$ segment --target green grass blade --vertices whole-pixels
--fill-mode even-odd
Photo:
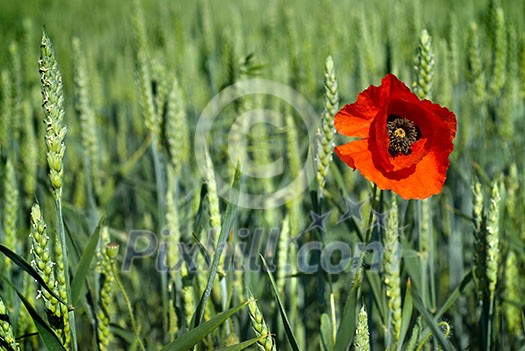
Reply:
[[[98,225],[90,239],[79,262],[72,280],[71,288],[72,292],[72,302],[74,306],[77,305],[81,295],[82,289],[84,285],[86,277],[92,262],[96,254],[96,250],[100,235],[101,226],[102,218],[101,218]]]
[[[444,350],[449,351],[454,351],[456,350],[452,344],[445,338],[443,334],[440,330],[433,316],[428,311],[424,306],[422,299],[419,295],[416,289],[413,289],[412,294],[414,307],[420,312],[423,318],[433,333],[433,335],[439,343],[443,348]]]
[[[523,308],[522,311],[521,315],[522,327],[524,334],[525,332],[525,308]]]
[[[43,319],[40,316],[36,310],[32,306],[26,298],[16,289],[17,294],[26,308],[30,315],[37,329],[40,336],[48,351],[66,351],[65,347],[61,343],[56,335]]]
[[[339,351],[347,350],[351,343],[352,343],[356,328],[357,308],[358,288],[359,284],[354,284],[348,296],[341,319],[340,325],[338,329],[334,350]]]
[[[204,199],[207,193],[207,186],[204,182],[201,187],[199,204],[194,223],[193,228],[193,233],[195,237],[196,233],[200,233],[203,227],[203,222],[205,221],[202,221],[203,208]]]
[[[182,335],[172,342],[162,348],[160,351],[186,351],[198,343],[229,318],[247,305],[249,301],[247,301],[238,306],[214,316],[214,317]]]
[[[259,341],[259,340],[263,339],[264,336],[262,336],[258,338],[255,338],[242,342],[238,344],[218,349],[217,351],[239,351],[243,350]]]
[[[289,342],[291,346],[294,351],[298,351],[300,350],[287,316],[284,306],[279,296],[278,289],[274,279],[268,266],[266,261],[262,255],[260,255],[262,261],[266,271],[270,280],[271,286],[275,296],[277,302],[279,307],[279,310]]]
[[[411,246],[403,244],[403,252],[402,254],[404,263],[404,267],[411,279],[411,283],[413,284],[414,289],[420,289],[420,285],[421,269],[419,255],[415,250],[411,249],[406,249]]]
[[[467,274],[466,274],[461,283],[457,286],[449,297],[436,313],[435,318],[439,319],[448,311],[450,307],[452,307],[456,300],[461,297],[466,288],[472,280],[473,276],[471,271]]]
[[[223,252],[234,221],[236,217],[238,207],[237,206],[237,200],[233,195],[231,198],[232,201],[228,203],[223,220],[220,234],[217,243],[216,249],[211,266],[207,284],[193,317],[194,327],[197,327],[203,319],[206,305],[209,299],[218,269],[220,258]],[[240,170],[240,163],[238,163],[236,169],[232,186],[232,191],[237,191],[239,188],[241,175]]]
[[[17,294],[22,302],[26,308],[31,317],[40,336],[48,351],[64,351],[66,350],[56,335],[51,328],[42,318],[25,297],[4,275],[0,275],[0,279],[4,280]]]
[[[328,314],[324,312],[321,316],[320,331],[321,332],[320,337],[320,343],[322,347],[322,350],[329,351],[327,350],[333,351],[332,336],[332,328],[330,318]]]
[[[366,270],[365,275],[370,286],[373,294],[374,299],[378,308],[380,315],[381,319],[385,324],[387,321],[387,301],[383,298],[382,285],[381,279],[379,273]]]
[[[46,290],[55,298],[59,301],[67,306],[70,310],[74,309],[64,301],[57,295],[53,291],[52,289],[47,286],[45,282],[40,276],[26,260],[2,244],[0,244],[0,251],[6,256],[14,263],[29,274],[32,277]]]
[[[412,315],[413,307],[412,295],[411,290],[412,292],[411,280],[408,280],[403,307],[401,329],[399,339],[397,346],[397,351],[401,351],[404,343],[404,340],[408,331],[408,327],[409,327]]]

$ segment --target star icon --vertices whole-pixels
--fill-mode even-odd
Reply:
[[[372,224],[372,226],[376,226],[380,229],[386,229],[386,221],[388,217],[388,213],[389,211],[380,212],[375,210],[372,210],[372,211],[374,215],[374,221]]]
[[[312,218],[312,222],[304,231],[305,233],[312,230],[316,228],[318,228],[323,231],[326,231],[326,222],[332,210],[328,212],[323,214],[318,214],[314,211],[310,211],[310,217]]]
[[[365,203],[367,201],[365,200],[358,202],[354,202],[352,199],[348,198],[343,198],[346,208],[345,212],[339,218],[337,222],[337,224],[339,224],[353,217],[360,222],[364,221],[363,220],[361,213],[361,209]]]
[[[411,226],[404,224],[406,225],[399,226],[398,229],[399,236],[402,237],[408,234],[408,233],[407,229]]]

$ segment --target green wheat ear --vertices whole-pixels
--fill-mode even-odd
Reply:
[[[89,173],[88,173],[93,181],[94,189],[97,194],[100,194],[102,186],[102,180],[100,174],[99,164],[100,164],[99,144],[97,137],[96,121],[89,92],[89,84],[87,66],[85,56],[80,42],[78,38],[73,38],[74,69],[75,97],[75,109],[80,119],[82,145],[84,150],[85,166]]]
[[[57,218],[57,224],[55,240],[55,252],[57,264],[55,271],[58,284],[58,293],[64,301],[69,301],[71,296],[68,255],[64,224],[62,214],[63,159],[65,152],[64,140],[66,133],[66,128],[63,124],[64,114],[64,104],[62,78],[52,43],[44,30],[42,34],[40,50],[39,69],[41,81],[42,105],[45,117],[45,132],[46,156],[49,169],[49,177],[55,202]],[[70,338],[73,349],[77,350],[75,315],[74,310],[68,311],[67,306],[59,305],[63,318],[63,328],[65,336],[65,344],[69,345]]]
[[[139,97],[139,103],[141,107],[145,125],[149,131],[155,143],[160,142],[159,138],[160,134],[160,123],[155,108],[153,93],[151,87],[151,68],[148,59],[148,51],[146,39],[146,29],[142,9],[138,0],[134,0],[134,13],[132,19],[134,34],[137,68],[136,75],[136,79]]]
[[[316,152],[317,172],[316,177],[321,193],[325,186],[326,177],[332,157],[335,136],[334,117],[337,112],[339,105],[338,85],[336,80],[334,63],[332,57],[328,55],[325,65],[324,102],[324,106],[321,118],[321,126],[317,132],[317,145]]]
[[[5,176],[3,184],[4,202],[3,230],[4,236],[4,244],[13,251],[16,251],[16,235],[19,204],[19,194],[14,166],[10,159],[8,159],[5,168]],[[11,267],[11,260],[5,260],[6,265],[5,268],[8,273]]]
[[[188,286],[184,286],[181,293],[183,302],[183,309],[184,315],[186,322],[186,326],[190,326],[193,314],[194,314],[196,308],[195,299],[195,290],[193,286],[189,285]]]
[[[214,237],[219,234],[221,227],[221,217],[219,203],[219,199],[217,189],[217,185],[215,177],[215,173],[213,163],[209,154],[207,150],[205,153],[205,180],[207,185],[208,191],[208,201],[209,221],[210,227],[212,231]]]
[[[284,114],[286,130],[286,149],[287,157],[290,167],[290,175],[291,179],[297,179],[300,173],[300,156],[298,138],[297,130],[292,113],[288,105],[285,108]],[[286,203],[286,207],[289,213],[290,225],[290,235],[293,237],[299,233],[301,229],[301,199],[299,197]],[[301,186],[298,181],[297,188],[293,190],[298,190]]]
[[[356,351],[370,351],[370,335],[368,325],[368,315],[365,308],[365,305],[363,305],[358,315],[358,319],[355,338],[354,339],[354,347]]]
[[[432,93],[434,69],[434,54],[432,48],[432,39],[425,28],[421,33],[415,63],[416,78],[414,84],[415,92],[420,99],[432,99]]]
[[[459,83],[460,71],[460,66],[459,59],[460,55],[459,37],[460,33],[458,29],[458,20],[456,16],[452,16],[452,19],[450,23],[450,29],[448,43],[448,55],[450,62],[450,78],[454,86]]]
[[[504,13],[501,8],[497,8],[494,14],[495,18],[493,19],[494,41],[494,49],[493,68],[490,86],[490,90],[495,98],[500,95],[506,81],[506,72],[507,50],[507,33],[505,23]]]
[[[31,252],[32,258],[31,265],[39,274],[47,285],[52,288],[54,293],[59,295],[58,286],[55,269],[56,263],[52,261],[51,252],[51,244],[49,236],[47,234],[47,227],[45,222],[39,205],[36,203],[32,206],[31,213],[31,229],[30,233],[31,243]],[[66,310],[66,315],[64,315],[64,311],[61,307],[62,304],[45,289],[38,291],[44,302],[47,315],[52,328],[57,334],[63,343],[67,346],[69,339],[69,329],[65,330],[68,324],[64,321],[67,317],[67,307]]]
[[[63,159],[65,151],[64,139],[66,134],[66,128],[63,124],[64,112],[63,89],[62,78],[51,41],[45,32],[43,32],[41,44],[41,54],[39,62],[39,70],[41,77],[41,89],[43,100],[43,109],[45,117],[44,123],[46,127],[45,140],[47,151],[47,160],[49,168],[49,176],[55,199],[58,200],[62,198],[63,168]]]
[[[485,232],[486,220],[483,210],[484,198],[481,182],[476,178],[472,187],[473,197],[473,210],[472,214],[473,219],[475,240],[474,244],[473,271],[473,276],[476,288],[477,298],[481,300],[487,284],[485,273],[486,253],[486,244]]]
[[[484,102],[486,98],[485,86],[486,82],[485,73],[483,65],[479,37],[478,28],[475,23],[471,23],[469,31],[468,42],[468,78],[474,89],[475,102],[478,104]]]
[[[5,69],[1,71],[0,78],[0,98],[1,102],[0,119],[0,149],[5,150],[10,149],[11,142],[12,122],[13,117],[12,110],[12,95],[11,82],[10,75],[8,70]]]
[[[404,350],[407,351],[414,351],[418,345],[418,342],[420,338],[422,332],[421,317],[418,317],[418,318],[415,324],[412,329],[410,338],[406,344]]]
[[[499,245],[500,233],[499,229],[500,223],[500,204],[501,200],[500,191],[500,182],[496,181],[492,187],[489,211],[487,217],[487,227],[486,244],[487,264],[486,271],[491,302],[495,297],[495,293],[498,276],[498,267],[500,258]]]
[[[287,279],[286,275],[290,273],[287,271],[289,260],[290,233],[289,219],[289,215],[286,215],[282,222],[281,229],[279,234],[278,249],[278,255],[277,278],[277,284],[278,290],[281,296],[285,296],[285,284]]]
[[[190,153],[189,131],[184,99],[182,90],[176,77],[173,78],[172,86],[167,98],[166,125],[165,135],[168,146],[170,158],[169,159],[172,165],[174,176],[178,178],[182,165],[189,161]]]
[[[257,337],[263,337],[256,343],[260,351],[275,351],[276,347],[270,331],[265,321],[261,311],[253,296],[249,292],[249,304],[248,302],[249,313],[251,321],[252,329]]]
[[[397,201],[393,195],[391,204],[391,208],[388,214],[387,225],[384,240],[383,266],[384,274],[384,281],[386,288],[386,294],[388,302],[389,316],[389,328],[391,328],[391,334],[396,343],[399,339],[401,328],[401,280],[400,276],[401,252],[401,245],[399,241],[399,231]]]
[[[521,317],[520,319],[521,312],[518,306],[521,299],[522,285],[521,287],[519,276],[520,276],[519,267],[519,262],[516,253],[512,250],[510,250],[505,261],[505,300],[509,302],[504,304],[504,311],[507,322],[508,331],[511,335],[518,336],[522,334]]]
[[[168,166],[167,169],[167,178],[166,207],[166,213],[165,217],[166,223],[166,229],[170,232],[167,238],[168,246],[167,258],[169,267],[174,267],[179,258],[177,247],[181,239],[180,224],[180,210],[177,205],[177,180],[174,169]]]
[[[36,189],[37,183],[38,161],[38,143],[36,139],[36,135],[33,120],[33,109],[29,101],[23,101],[22,110],[22,116],[23,120],[22,127],[22,135],[20,143],[20,155],[23,155],[20,160],[22,168],[23,188],[25,193],[26,201],[30,204],[32,203]]]
[[[0,298],[0,350],[8,350],[19,351],[20,349],[15,339],[12,326],[9,317],[7,309],[1,297]],[[8,345],[9,349],[5,347]]]
[[[439,93],[439,102],[445,106],[452,106],[452,97],[453,85],[451,67],[451,57],[448,42],[444,39],[440,41],[438,51],[439,56],[438,61],[438,71],[442,72],[442,74],[437,76],[437,80],[439,87],[438,89]]]
[[[111,317],[114,312],[115,305],[113,302],[114,289],[115,281],[111,267],[111,261],[105,249],[98,253],[97,259],[98,268],[100,271],[100,288],[98,305],[98,309],[96,314],[97,322],[97,334],[99,350],[102,351],[110,350],[109,345],[112,340],[112,335],[110,329],[110,323]],[[101,246],[105,248],[110,241],[107,227],[103,227],[101,233]]]
[[[17,117],[21,115],[22,101],[24,100],[22,62],[21,63],[20,51],[17,42],[12,42],[9,46],[9,66],[10,76],[12,83],[11,87],[12,103],[12,111],[13,115]],[[13,119],[14,127],[13,131],[15,140],[19,140],[19,132],[21,124],[21,120],[18,118]]]

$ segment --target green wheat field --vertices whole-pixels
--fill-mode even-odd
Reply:
[[[525,2],[521,0],[417,0],[197,1],[129,0],[1,1],[0,16],[0,350],[323,350],[525,350],[525,63]],[[351,141],[334,130],[333,115],[371,85],[378,86],[386,73],[393,73],[415,92],[455,112],[458,124],[445,185],[440,193],[424,200],[405,200],[390,190],[381,190],[332,154],[333,147]]]

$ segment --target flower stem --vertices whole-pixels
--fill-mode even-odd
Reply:
[[[373,213],[377,205],[377,199],[379,194],[379,190],[376,184],[375,183],[372,192],[372,201],[371,203],[367,226],[367,231],[365,235],[365,246],[370,241],[373,229],[373,225],[372,225],[374,217],[374,213]]]

